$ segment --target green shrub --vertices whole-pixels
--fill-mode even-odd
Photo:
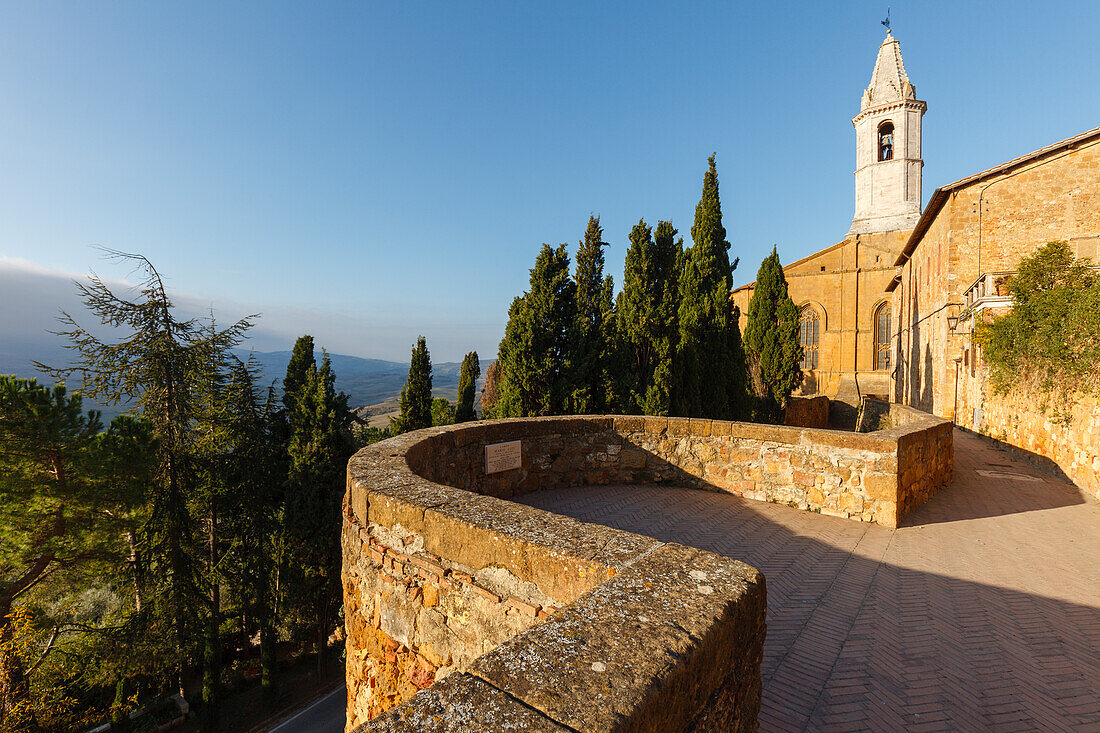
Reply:
[[[1020,262],[1017,274],[1007,281],[1006,286],[1013,299],[1013,309],[1008,313],[977,325],[975,336],[990,367],[990,380],[995,392],[1005,393],[1017,386],[1050,395],[1063,404],[1076,392],[1100,392],[1100,277],[1088,259],[1076,260],[1066,242],[1056,241],[1044,245]]]

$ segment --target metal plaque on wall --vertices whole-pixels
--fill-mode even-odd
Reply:
[[[485,460],[486,474],[491,474],[521,468],[522,462],[521,440],[485,445]]]

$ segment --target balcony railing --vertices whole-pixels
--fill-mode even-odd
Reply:
[[[1009,279],[1016,272],[1010,271],[1006,272],[988,272],[981,275],[969,286],[964,295],[964,313],[976,313],[991,308],[1010,308],[1012,304],[1012,298],[1006,286]]]

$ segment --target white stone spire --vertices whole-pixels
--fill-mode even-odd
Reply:
[[[921,157],[921,125],[926,103],[916,99],[915,89],[906,72],[897,39],[889,32],[879,48],[869,85],[863,92],[859,112],[852,121],[856,131],[855,212],[849,235],[907,230],[913,228],[920,214],[923,161]]]
[[[861,110],[865,110],[869,107],[903,99],[916,99],[915,88],[910,82],[905,70],[900,50],[900,44],[889,31],[880,47],[869,85],[864,92],[861,104]]]

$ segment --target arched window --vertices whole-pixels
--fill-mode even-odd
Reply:
[[[803,351],[803,357],[800,363],[801,370],[814,370],[818,368],[818,360],[819,326],[820,322],[818,314],[813,307],[807,306],[800,313],[800,341]]]
[[[894,127],[891,121],[885,121],[878,126],[878,161],[885,161],[893,159],[894,155]]]
[[[877,307],[873,315],[874,333],[874,346],[875,370],[881,370],[889,369],[890,364],[891,335],[890,328],[890,305],[887,301]]]

